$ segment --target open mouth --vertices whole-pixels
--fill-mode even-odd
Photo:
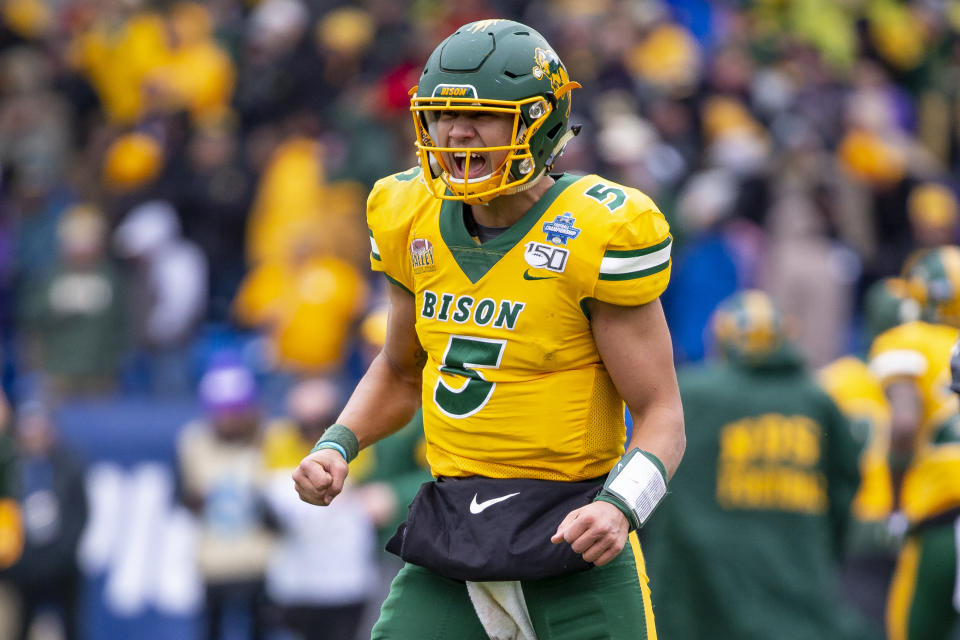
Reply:
[[[487,160],[484,154],[477,153],[455,152],[451,154],[453,159],[453,169],[454,177],[462,179],[474,179],[485,176],[489,172],[487,168]]]

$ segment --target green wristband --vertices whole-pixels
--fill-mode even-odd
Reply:
[[[603,488],[594,500],[607,502],[617,507],[625,516],[630,524],[631,530],[637,530],[643,526],[666,494],[667,476],[662,462],[650,452],[635,448],[623,456],[608,476]]]
[[[345,454],[345,458],[348,463],[355,459],[359,451],[359,441],[353,432],[347,426],[340,424],[334,424],[326,429],[321,437],[311,451],[311,453],[324,448],[335,448],[323,445],[328,444],[337,445],[337,450]]]

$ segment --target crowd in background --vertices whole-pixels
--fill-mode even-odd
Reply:
[[[415,165],[408,93],[434,45],[462,23],[497,16],[517,19],[541,30],[583,88],[574,92],[571,122],[584,125],[557,165],[558,170],[598,174],[648,193],[669,218],[675,239],[672,283],[663,299],[679,364],[704,359],[707,320],[719,302],[740,288],[761,287],[796,321],[799,348],[812,368],[868,346],[861,320],[865,291],[879,279],[896,275],[912,250],[958,241],[957,181],[960,164],[960,3],[953,0],[717,0],[478,0],[462,1],[213,0],[201,3],[136,0],[5,0],[0,7],[0,327],[4,389],[16,411],[37,402],[53,408],[82,399],[142,396],[158,403],[195,396],[204,372],[223,366],[224,352],[253,377],[267,412],[285,413],[287,394],[303,379],[323,378],[348,387],[370,358],[358,331],[362,319],[381,305],[384,282],[370,273],[364,197],[376,179]]]
[[[960,120],[958,105],[957,7],[951,2],[896,2],[892,0],[773,2],[593,2],[345,3],[293,0],[193,3],[10,0],[3,4],[0,64],[0,164],[2,171],[2,314],[7,389],[14,398],[25,394],[190,393],[206,363],[197,346],[216,342],[217,331],[245,331],[263,338],[247,354],[258,370],[299,375],[342,371],[349,358],[356,319],[376,302],[382,283],[369,277],[363,213],[366,192],[377,178],[414,165],[407,97],[430,47],[456,26],[479,17],[502,15],[533,23],[547,36],[583,88],[576,93],[572,121],[585,125],[557,169],[598,173],[648,192],[671,219],[676,237],[675,276],[665,302],[680,361],[702,359],[704,321],[720,299],[739,287],[763,286],[799,321],[801,345],[814,366],[860,345],[852,328],[866,284],[897,272],[910,250],[956,236],[957,203],[953,185]]]

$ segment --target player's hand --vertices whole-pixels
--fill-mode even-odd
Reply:
[[[629,532],[629,525],[626,518],[621,511],[611,504],[601,501],[597,501],[573,511],[566,516],[551,539],[554,544],[569,543],[573,551],[581,555],[584,560],[598,566],[604,565],[616,557],[625,546]]]
[[[321,449],[310,454],[303,459],[292,475],[297,492],[302,500],[308,503],[320,506],[327,506],[342,490],[349,468],[347,463],[339,452],[334,449]]]

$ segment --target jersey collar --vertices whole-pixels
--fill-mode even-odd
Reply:
[[[476,283],[508,252],[522,240],[563,191],[582,177],[563,173],[556,181],[528,212],[508,229],[498,236],[480,245],[476,243],[466,227],[462,212],[462,202],[445,199],[441,206],[439,223],[441,236],[462,271],[472,283]]]

